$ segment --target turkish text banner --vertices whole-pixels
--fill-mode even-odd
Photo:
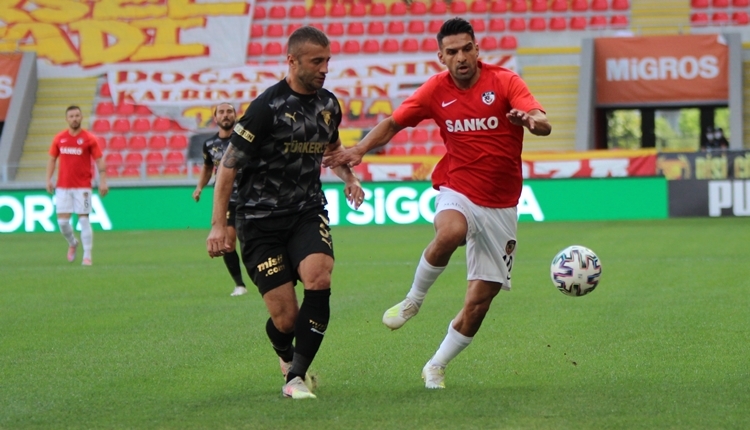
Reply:
[[[0,53],[0,122],[4,121],[7,115],[7,111],[9,106],[22,58],[22,54],[18,53]]]

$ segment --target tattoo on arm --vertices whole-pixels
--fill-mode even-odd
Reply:
[[[223,157],[222,161],[222,165],[227,168],[234,169],[238,169],[248,161],[248,157],[246,153],[231,144],[230,143]]]

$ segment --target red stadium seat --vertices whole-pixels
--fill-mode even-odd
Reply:
[[[365,53],[372,54],[377,53],[380,51],[380,47],[378,41],[375,39],[368,39],[366,40],[365,40],[362,47],[362,51]]]
[[[120,176],[119,175],[119,170],[117,166],[106,166],[106,173],[107,177],[111,178]]]
[[[442,20],[431,20],[428,25],[428,32],[433,34],[437,34],[442,26],[444,21]]]
[[[259,5],[256,5],[254,9],[253,17],[254,21],[259,21],[265,19],[266,15],[266,11],[264,7]]]
[[[181,150],[187,148],[187,138],[183,135],[177,134],[171,136],[168,142],[168,148],[172,150]]]
[[[496,38],[492,36],[486,36],[481,39],[479,43],[480,50],[485,51],[492,51],[497,49],[498,47],[498,42]]]
[[[322,18],[326,16],[326,10],[324,5],[319,3],[317,4],[312,5],[309,11],[309,16],[311,17],[318,18]]]
[[[750,7],[750,0],[733,0],[733,1],[732,5],[736,8],[746,7]]]
[[[367,10],[365,5],[366,4],[357,2],[358,3],[352,3],[349,12],[349,16],[354,17],[363,17],[367,16]]]
[[[526,30],[526,23],[524,19],[522,18],[511,18],[509,26],[510,30],[516,32],[522,32]]]
[[[128,116],[133,114],[135,110],[134,105],[130,103],[126,103],[124,102],[119,104],[116,108],[116,113],[119,115],[124,116]]]
[[[99,91],[100,96],[105,97],[111,97],[111,93],[109,85],[105,82],[101,87]]]
[[[594,15],[596,16],[592,16],[589,22],[589,27],[592,29],[604,29],[607,25],[607,18],[606,16],[598,15]]]
[[[405,3],[401,1],[396,1],[391,4],[390,9],[390,15],[395,16],[401,16],[406,15],[408,11],[407,7]]]
[[[113,103],[109,101],[100,102],[96,107],[95,112],[96,116],[108,116],[114,114],[115,108]]]
[[[332,40],[330,44],[331,54],[335,55],[340,53],[341,51],[341,46],[339,41],[337,40]]]
[[[491,32],[495,32],[500,33],[505,31],[506,27],[505,20],[501,18],[491,18],[489,24],[489,31]]]
[[[713,25],[725,25],[729,24],[730,20],[728,14],[724,12],[717,12],[712,15],[712,19],[711,20]]]
[[[471,3],[470,10],[470,12],[474,14],[486,14],[489,8],[488,3],[484,0],[476,0]]]
[[[691,25],[696,26],[707,26],[709,22],[708,14],[704,13],[693,13],[691,16],[690,21],[691,19]]]
[[[321,31],[325,31],[325,28],[323,24],[319,22],[314,23],[308,24],[312,27],[316,28]]]
[[[161,166],[153,165],[147,165],[146,168],[146,173],[148,176],[152,176],[159,175],[160,173]]]
[[[259,24],[252,24],[251,29],[251,38],[259,38],[263,36],[263,26]]]
[[[167,145],[167,141],[165,135],[152,135],[148,142],[148,148],[151,150],[161,150],[165,149]]]
[[[725,8],[729,7],[729,0],[713,0],[712,5],[715,8]]]
[[[407,31],[410,34],[423,34],[425,31],[425,24],[423,20],[414,20],[409,22],[408,26]]]
[[[99,133],[106,133],[110,131],[111,127],[110,123],[109,121],[105,119],[99,118],[94,121],[92,125],[92,131]]]
[[[561,17],[552,17],[550,20],[549,26],[550,30],[557,31],[562,31],[566,30],[567,26],[565,18]]]
[[[515,13],[526,13],[528,9],[528,4],[526,0],[512,0],[511,7],[511,11]]]
[[[127,146],[127,142],[124,136],[120,135],[116,135],[111,138],[109,142],[108,149],[111,151],[119,151],[124,150]]]
[[[430,149],[430,155],[439,156],[443,156],[447,151],[446,147],[442,144],[436,144],[438,145],[433,145]]]
[[[628,16],[624,15],[613,15],[610,20],[610,27],[613,28],[618,29],[627,28],[629,25],[629,21]]]
[[[591,5],[591,9],[595,11],[604,11],[608,10],[609,6],[608,5],[608,0],[592,0]]]
[[[340,3],[333,3],[330,8],[328,15],[331,17],[337,18],[341,18],[345,17],[347,13],[344,4]]]
[[[130,124],[128,120],[123,118],[121,118],[116,120],[113,124],[112,129],[113,132],[122,133],[126,133],[130,131]]]
[[[402,156],[407,154],[406,148],[403,146],[390,146],[387,153],[388,155],[397,156]]]
[[[256,42],[252,42],[248,44],[247,55],[247,56],[252,57],[254,57],[261,56],[263,52],[263,48],[261,44]]]
[[[291,23],[287,26],[286,32],[287,38],[289,35],[290,37],[292,33],[303,26],[303,24],[299,23]]]
[[[427,12],[427,7],[425,3],[420,1],[413,1],[409,9],[410,14],[417,16],[425,15]]]
[[[388,23],[387,30],[388,35],[389,34],[396,35],[404,34],[405,30],[405,27],[403,21],[397,20],[393,20]]]
[[[568,9],[568,0],[553,0],[551,4],[550,9],[554,12],[566,12]]]
[[[427,129],[421,128],[414,128],[411,133],[411,142],[414,144],[426,144],[429,140],[429,133]]]
[[[424,52],[436,52],[439,50],[439,46],[437,40],[433,37],[429,37],[431,38],[426,38],[422,40],[421,47],[421,51]]]
[[[145,137],[136,135],[131,137],[128,142],[128,150],[133,151],[141,151],[146,149],[147,143]]]
[[[274,19],[282,19],[286,18],[286,9],[282,6],[272,6],[270,9],[268,14],[269,18]]]
[[[147,166],[161,165],[164,164],[164,158],[161,152],[149,152],[146,156],[146,162]]]
[[[514,36],[508,35],[507,36],[503,36],[500,40],[500,48],[504,50],[513,50],[517,49],[518,45],[517,40]]]
[[[584,30],[586,27],[586,18],[582,16],[576,16],[571,18],[570,23],[570,29],[575,30]]]
[[[265,55],[272,56],[281,55],[283,51],[283,49],[281,43],[277,42],[268,42],[264,48],[264,51]]]
[[[137,115],[152,115],[151,111],[147,106],[143,105],[135,105],[135,112],[133,112]]]
[[[440,134],[440,129],[438,128],[434,128],[431,133],[430,137],[430,141],[434,144],[442,144],[443,142],[442,136]]]
[[[105,138],[100,136],[96,136],[96,141],[98,146],[100,150],[104,151],[106,148],[107,147]]]
[[[400,131],[392,138],[391,142],[395,145],[402,145],[408,143],[409,139],[407,131],[405,129]]]
[[[106,166],[119,168],[123,165],[124,161],[121,153],[117,152],[110,152],[105,157],[105,162]]]
[[[507,5],[506,0],[496,0],[491,3],[490,8],[490,13],[493,14],[502,14],[507,12]]]
[[[354,21],[356,22],[351,22],[347,25],[347,29],[346,32],[348,36],[359,36],[364,35],[365,31],[364,25],[363,22],[359,21]]]
[[[430,14],[437,15],[442,15],[447,13],[448,8],[445,2],[441,1],[436,1],[431,4],[431,5],[429,9]]]
[[[532,17],[529,22],[529,29],[532,31],[545,31],[546,29],[546,22],[544,18],[540,17]]]
[[[410,53],[414,53],[419,51],[419,42],[417,39],[413,38],[407,38],[403,39],[401,48],[402,52]]]
[[[749,21],[748,13],[744,11],[737,11],[732,14],[732,23],[735,25],[748,25]]]
[[[349,39],[351,40],[346,40],[343,46],[343,52],[346,54],[359,54],[361,49],[361,47],[359,41]]]
[[[265,33],[266,37],[271,37],[276,38],[283,37],[284,35],[284,29],[282,25],[280,24],[269,24],[266,28]]]
[[[548,5],[549,1],[547,0],[533,0],[531,4],[531,8],[532,12],[539,13],[543,13],[548,11]]]
[[[140,167],[143,161],[143,157],[141,153],[139,152],[131,152],[126,155],[124,162],[125,167]]]
[[[418,155],[425,155],[427,154],[427,150],[426,146],[422,145],[413,145],[410,149],[409,154],[417,156]]]
[[[473,18],[469,21],[475,33],[476,34],[483,33],[486,31],[485,20],[483,19],[477,18]]]
[[[171,165],[180,165],[185,164],[185,158],[184,154],[180,151],[172,151],[167,154],[166,159],[166,164]]]
[[[125,166],[125,167],[120,175],[120,176],[125,177],[135,177],[140,176],[140,171],[139,167],[135,166]]]
[[[167,165],[164,169],[163,174],[166,175],[179,175],[183,173],[181,168],[180,167],[175,165],[176,166]]]
[[[367,34],[372,35],[383,35],[385,32],[385,27],[382,21],[370,21],[372,22],[368,23],[367,30]]]
[[[153,125],[153,131],[158,132],[165,132],[170,130],[170,120],[166,118],[159,117],[154,120]]]
[[[151,127],[148,119],[146,118],[137,118],[133,123],[133,130],[131,131],[141,133],[149,132]]]
[[[588,0],[572,0],[571,6],[571,10],[575,11],[579,11],[579,12],[588,10]]]
[[[619,11],[625,11],[630,9],[630,7],[629,0],[612,0],[612,4],[611,8],[614,10]]]
[[[290,18],[297,19],[302,19],[306,17],[306,10],[304,6],[300,5],[293,5],[289,10],[289,14]]]
[[[450,12],[453,14],[457,15],[466,14],[468,10],[467,4],[462,0],[453,0],[450,4]]]
[[[382,51],[386,53],[395,53],[399,52],[399,44],[398,40],[390,38],[384,40],[381,47]]]
[[[709,0],[691,0],[691,7],[699,9],[708,8],[710,3]]]
[[[327,29],[326,33],[329,37],[334,36],[332,37],[343,36],[344,34],[344,27],[342,22],[333,22],[329,23]]]
[[[387,9],[385,4],[383,3],[373,3],[370,8],[370,16],[378,17],[385,16],[387,13]]]

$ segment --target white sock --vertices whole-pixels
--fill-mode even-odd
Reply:
[[[83,246],[83,258],[87,259],[91,259],[91,253],[93,246],[93,232],[91,227],[89,217],[80,217],[79,222],[81,229],[80,235]]]
[[[433,266],[426,261],[423,253],[420,259],[417,269],[416,269],[413,283],[407,297],[414,301],[420,306],[424,300],[429,289],[434,283],[439,276],[445,269],[445,267],[437,267]]]
[[[70,246],[76,246],[77,242],[74,235],[72,226],[69,218],[67,219],[59,219],[57,220],[60,231]]]
[[[452,327],[453,321],[449,325],[448,332],[437,351],[431,360],[432,364],[444,367],[471,343],[474,337],[467,337],[458,332]]]

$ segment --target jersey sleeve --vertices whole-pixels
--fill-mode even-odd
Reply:
[[[339,132],[339,128],[342,121],[342,113],[341,106],[337,98],[332,94],[333,99],[336,107],[335,111],[333,115],[332,121],[334,121],[335,127],[331,140],[329,144],[335,143],[340,138]]]
[[[90,133],[89,132],[88,136],[90,143],[90,150],[92,159],[97,160],[103,156],[103,153],[101,148],[99,145],[95,135]]]
[[[60,155],[59,144],[60,136],[56,135],[53,139],[52,143],[49,150],[49,155],[53,157],[57,157]]]
[[[434,79],[430,79],[413,93],[394,111],[392,116],[394,121],[399,125],[405,127],[414,127],[419,124],[422,120],[430,118],[431,114],[430,103],[434,88]]]
[[[263,100],[257,99],[251,103],[241,119],[235,126],[234,131],[230,139],[230,143],[238,149],[246,153],[250,153],[257,144],[256,140],[259,136],[264,137],[270,133],[274,122],[273,113],[271,107]]]
[[[214,165],[212,158],[209,152],[209,149],[208,144],[211,140],[207,140],[203,142],[202,147],[203,163],[206,167],[207,166],[213,167]]]
[[[514,74],[510,79],[508,87],[508,99],[512,108],[518,109],[527,112],[536,109],[543,111],[545,110],[530,92],[526,84],[519,76]]]

